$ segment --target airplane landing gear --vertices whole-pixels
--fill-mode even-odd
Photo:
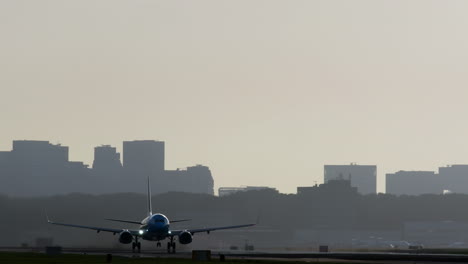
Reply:
[[[175,254],[176,252],[176,244],[173,240],[173,237],[171,237],[171,241],[167,243],[167,251],[170,255],[170,253]]]
[[[140,242],[134,243],[136,242],[132,243],[132,252],[135,253],[141,253],[141,244]]]
[[[132,243],[132,251],[134,254],[136,250],[134,249],[137,249],[137,253],[141,253],[141,244],[142,243],[138,242],[138,237],[135,237],[135,242]]]

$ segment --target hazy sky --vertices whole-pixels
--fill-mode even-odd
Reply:
[[[295,192],[297,187],[323,182],[323,164],[374,164],[378,166],[378,191],[384,191],[384,174],[401,170],[433,170],[448,164],[468,164],[468,1],[399,1],[395,0],[381,1],[290,1],[219,1],[90,1],[0,0],[0,150],[10,150],[13,139],[39,139],[70,146],[70,159],[92,164],[94,146],[109,143],[122,151],[122,140],[157,139],[166,141],[166,167],[172,169],[198,164],[209,165],[215,179],[215,186],[266,185],[275,187],[284,192]]]

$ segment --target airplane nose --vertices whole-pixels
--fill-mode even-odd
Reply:
[[[155,232],[160,231],[166,228],[167,226],[167,224],[163,223],[156,223],[153,225],[151,225],[149,231],[151,232]]]

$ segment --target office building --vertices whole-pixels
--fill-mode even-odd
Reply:
[[[13,149],[11,153],[12,158],[12,162],[16,162],[32,164],[46,166],[50,166],[54,164],[65,164],[69,159],[69,151],[68,147],[59,145],[61,144],[54,145],[47,141],[23,140],[14,140],[13,143]]]
[[[108,145],[103,145],[101,146],[95,147],[94,152],[93,170],[102,171],[118,171],[122,169],[122,165],[120,159],[120,153],[117,152],[115,147]]]
[[[432,171],[397,171],[399,172],[386,174],[386,193],[390,194],[399,195],[410,195],[433,194],[442,194],[444,189],[444,184],[441,176]]]
[[[468,194],[468,165],[449,165],[445,167],[439,167],[439,175],[443,183],[444,190],[449,190],[454,193],[461,193]]]
[[[376,171],[377,169],[375,165],[358,165],[353,163],[349,165],[324,165],[324,182],[326,183],[331,180],[336,179],[350,180],[352,187],[357,187],[358,192],[361,194],[376,194]]]

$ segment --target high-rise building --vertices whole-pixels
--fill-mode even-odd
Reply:
[[[11,152],[7,151],[0,151],[0,165],[4,165],[8,160],[8,159],[10,156]]]
[[[123,141],[123,166],[126,173],[135,176],[161,176],[164,174],[165,166],[165,145],[163,141],[145,140],[139,140],[135,141]]]
[[[108,145],[101,146],[95,147],[94,154],[93,170],[100,171],[104,171],[113,172],[118,171],[122,169],[122,165],[120,159],[120,153],[117,152],[115,147]]]
[[[336,179],[342,179],[351,181],[351,187],[357,187],[358,192],[362,194],[372,194],[376,193],[376,173],[377,167],[374,165],[358,165],[353,163],[349,165],[324,165],[324,182],[326,183],[331,180]]]
[[[0,175],[2,182],[0,192],[10,195],[21,195],[32,196],[58,194],[89,190],[89,186],[93,186],[93,184],[85,182],[88,180],[89,170],[86,165],[81,162],[69,162],[69,148],[60,144],[54,145],[47,141],[23,140],[14,140],[12,151],[2,154],[7,160],[0,169]]]
[[[67,146],[55,145],[52,144],[48,141],[20,140],[13,141],[12,160],[14,162],[19,162],[23,163],[39,165],[44,166],[48,166],[62,164],[66,164],[69,159],[69,150]]]
[[[397,171],[399,172],[386,174],[386,193],[390,194],[401,195],[410,195],[433,194],[442,194],[444,190],[442,179],[439,175],[432,171]]]
[[[188,167],[186,169],[168,170],[164,171],[164,177],[157,181],[153,181],[155,185],[153,190],[156,190],[156,192],[160,192],[161,188],[164,188],[161,190],[168,190],[184,192],[199,193],[204,193],[214,195],[214,181],[210,170],[207,166],[199,165]]]
[[[444,190],[450,190],[451,192],[468,194],[468,165],[452,165],[448,166],[439,168],[439,174],[444,184]]]

